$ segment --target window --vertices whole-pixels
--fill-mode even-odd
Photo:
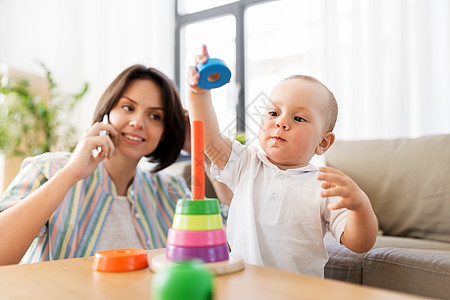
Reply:
[[[181,28],[181,42],[180,63],[181,67],[180,80],[179,84],[184,104],[187,108],[186,89],[186,75],[188,67],[194,64],[194,57],[200,53],[202,44],[206,44],[211,57],[216,57],[222,59],[226,62],[232,73],[231,82],[223,87],[212,90],[213,104],[216,112],[221,112],[219,119],[221,129],[230,132],[230,137],[234,137],[235,132],[236,109],[237,97],[235,92],[236,88],[236,72],[235,63],[236,59],[235,30],[236,25],[235,17],[231,15],[224,16],[188,24]]]
[[[202,1],[176,0],[176,40],[175,77],[180,89],[182,100],[186,105],[186,80],[185,75],[188,66],[192,64],[195,56],[200,50],[202,44],[207,44],[210,56],[224,59],[230,68],[232,73],[231,83],[224,87],[212,91],[213,99],[216,112],[220,112],[218,116],[219,124],[221,131],[228,136],[233,137],[236,131],[245,131],[245,125],[245,61],[244,38],[244,11],[248,6],[271,1],[265,0],[224,0]]]
[[[239,1],[237,0],[206,0],[208,1],[202,0],[178,0],[177,10],[180,15],[189,14],[201,11],[220,6],[234,2]]]
[[[245,131],[247,144],[256,145],[255,141],[260,121],[259,115],[276,83],[289,75],[304,74],[316,77],[335,94],[339,107],[339,117],[334,131],[338,139],[367,139],[409,137],[448,133],[450,124],[447,112],[450,108],[448,99],[450,75],[450,2],[437,0],[426,1],[420,0],[403,1],[339,0],[270,0],[202,1],[203,6],[194,6],[193,1],[187,6],[188,0],[178,0],[178,11],[185,12],[176,16],[176,74],[178,83],[183,83],[187,65],[183,60],[187,57],[189,63],[194,58],[190,48],[195,47],[198,52],[202,42],[209,46],[211,56],[225,59],[233,67],[232,83],[222,91],[213,91],[215,105],[227,105],[217,109],[221,130],[229,131],[231,118],[227,115],[235,106],[236,131]],[[200,33],[207,28],[219,34]]]
[[[199,53],[202,44],[207,44],[210,55],[225,60],[232,71],[231,83],[219,89],[212,91],[214,106],[218,116],[221,132],[233,139],[237,131],[244,131],[246,135],[246,143],[257,146],[256,140],[260,121],[260,114],[274,85],[283,78],[294,73],[310,73],[311,65],[319,65],[323,62],[319,59],[312,61],[305,59],[307,52],[320,51],[322,41],[315,25],[324,19],[322,1],[293,0],[265,1],[250,0],[232,1],[198,1],[178,0],[177,5],[177,35],[176,45],[177,60],[175,73],[184,104],[186,105],[186,74],[188,66],[193,64],[194,56]]]
[[[260,122],[261,111],[266,105],[272,90],[280,80],[294,74],[312,74],[322,62],[321,60],[309,60],[309,53],[316,51],[321,51],[322,35],[318,33],[316,24],[323,21],[323,9],[320,1],[311,1],[287,0],[270,2],[251,6],[245,12],[246,66],[246,124],[245,128],[247,144],[258,146],[257,138]]]

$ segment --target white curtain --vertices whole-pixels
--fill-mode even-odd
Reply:
[[[278,15],[285,16],[295,15],[299,19],[311,18],[308,33],[309,40],[302,39],[302,34],[292,34],[290,40],[300,39],[295,45],[301,45],[302,61],[306,62],[305,71],[320,78],[336,95],[341,109],[335,133],[341,139],[412,137],[430,134],[450,133],[450,0],[313,0],[291,1],[281,0],[290,3],[284,11],[273,10],[271,19],[264,15],[264,21],[269,22]],[[174,58],[174,12],[173,1],[157,0],[88,0],[70,1],[48,0],[0,0],[0,60],[13,68],[36,73],[42,72],[35,60],[43,61],[53,71],[55,79],[65,91],[77,91],[85,81],[90,83],[90,91],[82,103],[71,117],[82,128],[89,126],[96,102],[107,85],[122,70],[135,62],[155,66],[172,77]],[[267,39],[257,51],[261,53],[278,44]],[[290,64],[291,60],[280,58],[281,63]],[[317,19],[311,17],[313,13],[321,17]],[[291,23],[291,17],[284,18]]]
[[[275,84],[284,78],[293,74],[308,74],[316,77],[327,85],[336,96],[339,106],[339,114],[335,132],[338,139],[385,139],[450,133],[450,0],[281,0],[252,6],[247,10],[246,29],[247,72],[246,103],[249,107],[265,107],[258,99],[262,95],[269,95]],[[259,120],[252,122],[252,111],[247,111],[246,133],[248,140],[255,141],[259,126]]]
[[[325,0],[324,5],[324,21],[321,26],[325,37],[323,47],[313,54],[315,60],[321,60],[320,73],[324,74],[327,83],[336,96],[340,105],[340,113],[336,130],[339,139],[353,139],[414,137],[432,134],[450,133],[450,1],[446,0]]]
[[[43,75],[43,71],[35,61],[42,61],[52,72],[55,80],[65,92],[77,92],[86,81],[91,85],[89,91],[81,104],[69,118],[73,121],[84,131],[90,124],[94,109],[98,99],[107,86],[122,70],[131,65],[137,63],[155,67],[166,73],[169,77],[173,77],[174,61],[174,12],[173,1],[153,0],[79,0],[75,1],[45,0],[0,0],[0,63],[4,63],[10,68]]]

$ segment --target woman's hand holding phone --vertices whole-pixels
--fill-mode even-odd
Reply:
[[[110,136],[115,136],[118,134],[112,125],[108,124],[108,116],[106,114],[102,122],[98,122],[88,129],[84,136],[80,139],[72,155],[65,168],[70,168],[71,172],[76,178],[78,180],[85,178],[92,174],[102,160],[111,157],[115,148]]]

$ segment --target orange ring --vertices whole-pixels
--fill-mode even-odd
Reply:
[[[126,248],[122,249],[113,249],[101,251],[96,252],[95,255],[92,268],[93,270],[105,272],[117,272],[132,271],[142,269],[148,267],[148,262],[147,251],[142,249],[131,249]]]

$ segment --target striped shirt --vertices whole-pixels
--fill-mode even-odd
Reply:
[[[22,259],[21,263],[28,263],[67,258],[90,256],[95,254],[96,245],[106,219],[110,210],[113,199],[117,196],[117,189],[101,162],[92,175],[78,182],[70,189],[61,203],[34,240],[27,252]],[[182,178],[161,174],[152,174],[138,166],[132,183],[127,190],[127,196],[131,203],[132,220],[142,244],[148,249],[162,248],[166,246],[166,238],[168,230],[172,224],[175,206],[178,199],[190,197],[190,192]],[[5,192],[0,198],[0,212],[15,204],[42,185],[67,163],[71,153],[53,152],[25,159],[19,173]]]

